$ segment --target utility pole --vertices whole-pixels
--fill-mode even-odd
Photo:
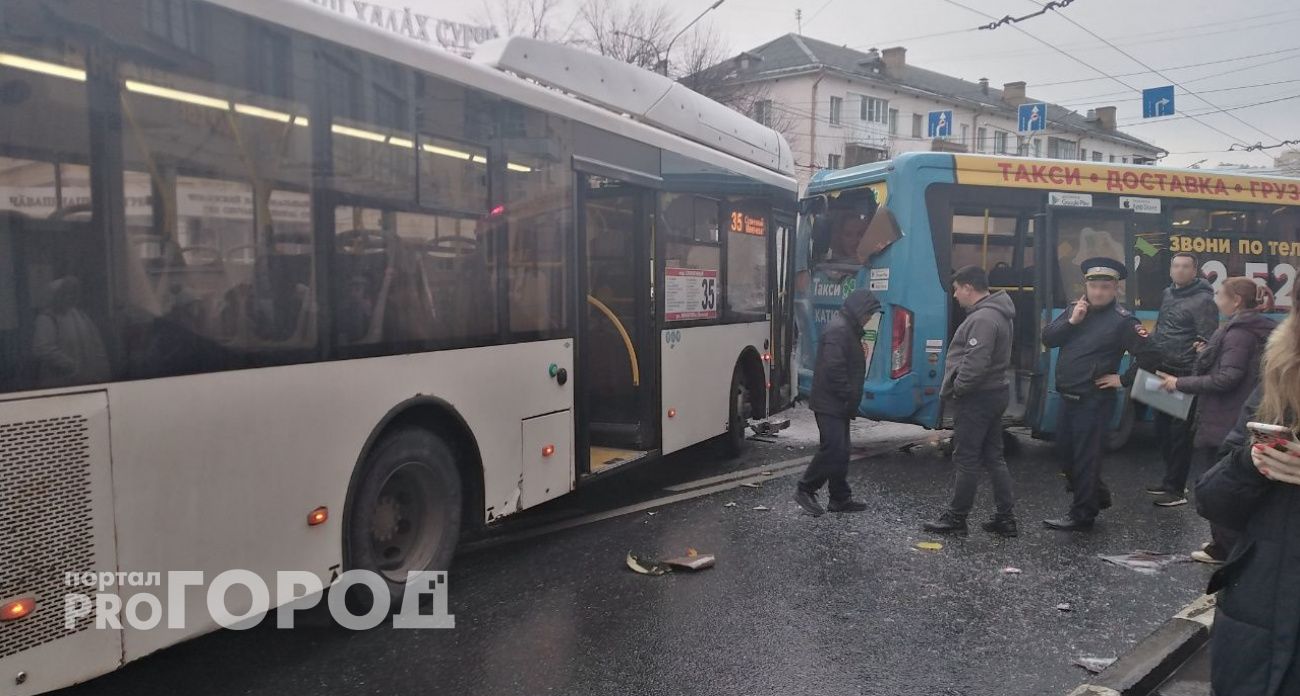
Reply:
[[[679,38],[688,30],[710,12],[718,8],[726,0],[716,0],[707,8],[694,19],[683,27],[677,34],[672,37],[663,52],[664,56],[657,66],[659,72],[663,75],[668,76],[669,58],[671,49],[676,40]]]
[[[798,8],[795,11],[795,16],[797,24],[797,34],[802,36],[802,9]]]

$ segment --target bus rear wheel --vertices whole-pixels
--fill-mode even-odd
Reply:
[[[743,454],[747,447],[748,418],[753,414],[753,404],[751,390],[739,363],[734,370],[730,390],[728,428],[723,440],[723,454],[729,458],[736,458]]]
[[[396,610],[401,606],[407,574],[414,571],[445,570],[450,563],[460,532],[462,500],[460,475],[450,448],[437,435],[421,427],[405,426],[385,435],[374,448],[366,461],[355,491],[347,532],[347,569],[368,570],[379,575],[388,587],[390,608]],[[367,609],[375,600],[364,586],[356,586],[356,592],[348,600]]]

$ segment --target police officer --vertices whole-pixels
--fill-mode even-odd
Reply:
[[[1127,276],[1123,264],[1113,259],[1098,257],[1085,260],[1081,265],[1086,292],[1041,332],[1044,346],[1061,349],[1056,364],[1056,384],[1063,406],[1057,418],[1057,444],[1074,497],[1069,513],[1065,517],[1043,521],[1048,528],[1070,531],[1091,529],[1100,510],[1111,506],[1111,494],[1102,480],[1100,456],[1103,438],[1108,430],[1117,400],[1115,391],[1132,378],[1122,379],[1118,372],[1119,362],[1126,350],[1145,367],[1157,358],[1147,332],[1135,315],[1117,303],[1118,283]]]

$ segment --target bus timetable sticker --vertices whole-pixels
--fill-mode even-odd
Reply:
[[[711,269],[697,269],[665,268],[665,321],[685,321],[714,319],[718,317],[717,287],[718,271]]]

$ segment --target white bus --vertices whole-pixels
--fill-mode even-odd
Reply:
[[[447,568],[460,533],[560,496],[598,475],[710,440],[741,446],[747,422],[789,402],[790,313],[785,285],[796,189],[790,150],[779,134],[656,75],[564,47],[513,38],[485,45],[472,62],[357,20],[351,3],[288,0],[7,0],[0,4],[0,693],[29,695],[76,683],[215,628],[202,586],[184,593],[185,627],[97,629],[89,616],[66,627],[63,600],[70,574],[253,571],[273,588],[277,570],[309,571],[327,585],[349,568],[379,571],[398,595],[408,570]],[[128,602],[145,588],[111,587]],[[255,605],[231,592],[230,611]]]

